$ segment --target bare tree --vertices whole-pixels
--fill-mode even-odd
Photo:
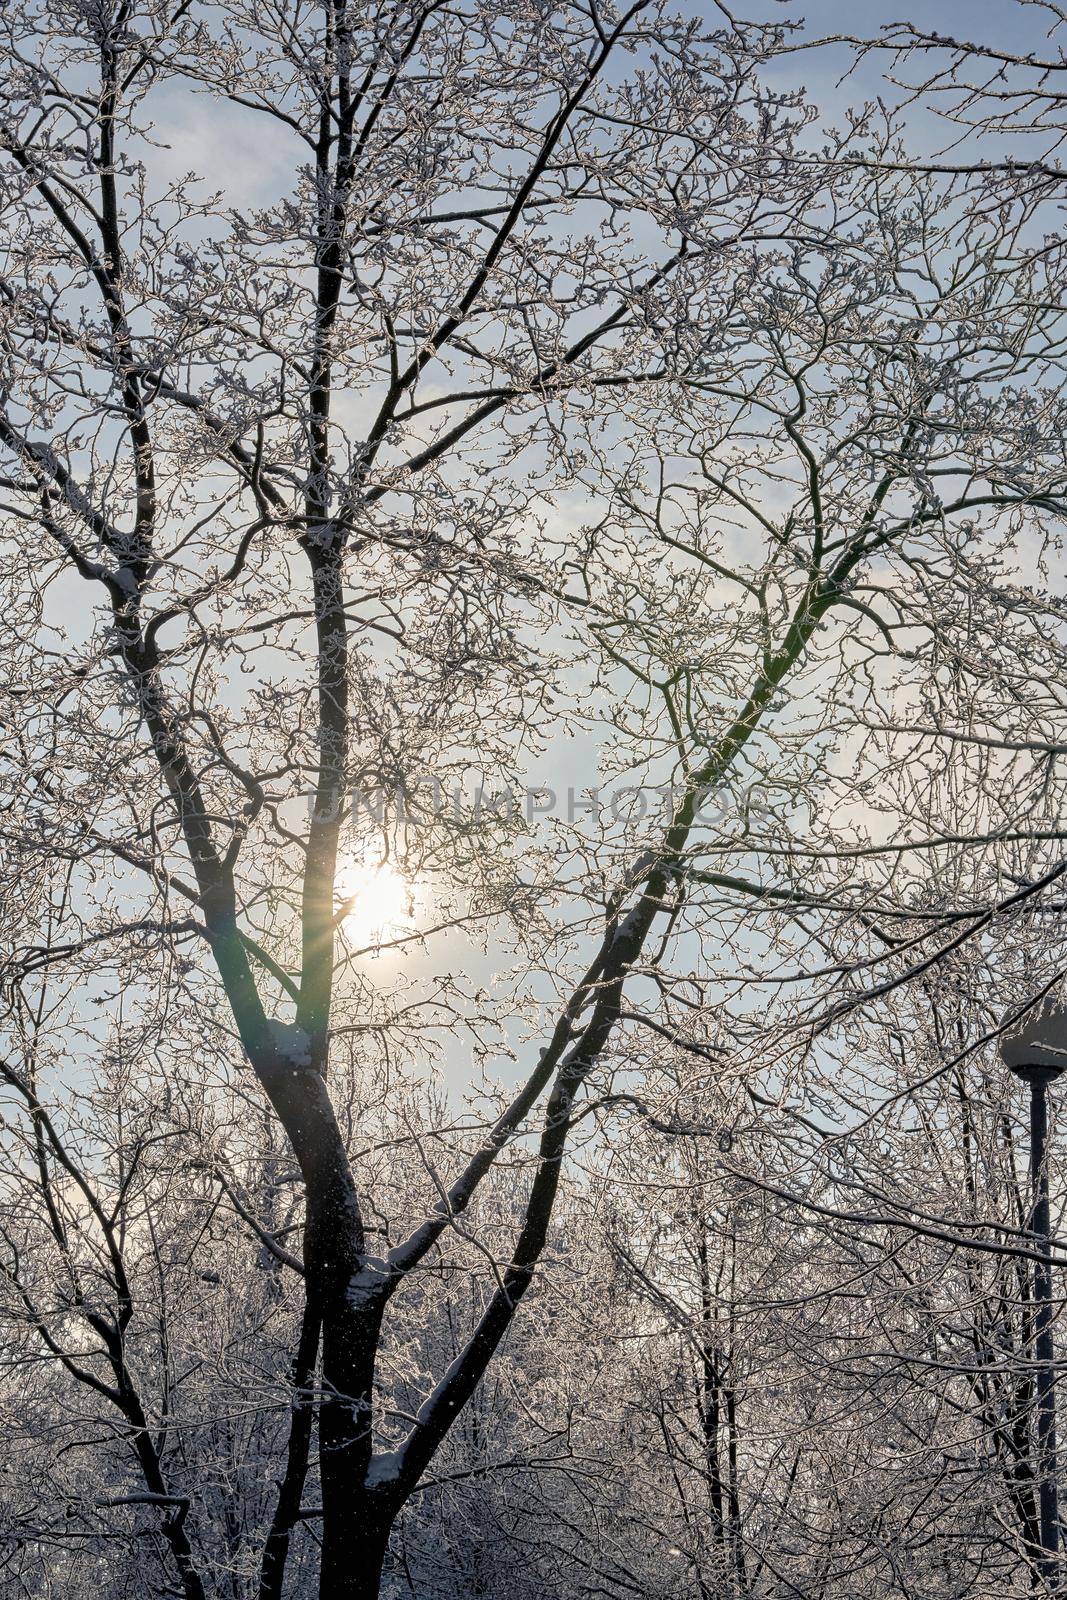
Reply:
[[[490,762],[522,721],[544,669],[514,642],[513,599],[532,587],[511,553],[524,495],[504,488],[470,495],[448,467],[457,450],[493,449],[498,467],[537,453],[544,412],[565,389],[588,395],[641,374],[647,299],[685,256],[686,167],[705,146],[716,153],[697,178],[747,223],[763,196],[735,152],[760,152],[767,125],[747,112],[753,43],[728,29],[711,40],[643,3],[617,15],[488,9],[467,16],[442,5],[402,6],[375,19],[334,4],[317,11],[233,7],[215,24],[182,6],[33,12],[9,21],[4,140],[13,257],[5,294],[7,508],[13,523],[51,542],[40,571],[21,565],[20,602],[34,613],[63,566],[102,608],[99,632],[46,650],[60,720],[76,684],[78,736],[50,773],[35,759],[41,724],[23,724],[27,787],[49,810],[47,849],[72,861],[69,897],[80,918],[87,886],[74,865],[107,857],[146,879],[147,905],[126,880],[77,953],[123,938],[206,941],[243,1050],[294,1147],[307,1193],[303,1265],[309,1301],[293,1378],[306,1388],[321,1340],[322,1593],[375,1593],[389,1525],[502,1337],[544,1239],[550,1149],[512,1271],[469,1348],[429,1400],[393,1465],[371,1459],[370,1400],[381,1319],[389,1300],[468,1199],[556,1069],[571,1019],[562,1020],[542,1065],[428,1220],[386,1258],[374,1251],[325,1075],[336,970],[338,842],[349,795],[363,778],[475,742]],[[149,105],[163,83],[192,85],[262,117],[296,173],[293,193],[232,213],[153,161]],[[99,1383],[122,1410],[187,1594],[203,1592],[182,1507],[173,1510],[123,1356],[132,1305],[105,1209],[84,1186],[110,1255],[114,1311],[86,1313],[112,1375]],[[299,1417],[262,1580],[276,1593],[307,1460],[307,1428]],[[394,688],[378,688],[373,642],[384,637],[406,656]],[[9,1081],[43,1129],[30,1065],[14,1062]],[[312,650],[310,674],[277,678],[269,662]],[[313,808],[306,829],[284,809],[311,781]],[[44,1170],[64,1161],[62,1138],[41,1135]],[[652,225],[651,247],[628,245],[630,215]],[[614,63],[631,52],[643,71],[619,81]],[[233,691],[254,655],[256,680],[243,696]],[[121,748],[117,788],[101,778]],[[554,1111],[546,1141],[563,1137]]]

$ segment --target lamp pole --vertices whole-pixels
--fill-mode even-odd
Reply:
[[[1030,1212],[1028,1222],[1035,1255],[1032,1278],[1033,1328],[1033,1368],[1035,1376],[1035,1447],[1039,1521],[1039,1568],[1049,1592],[1059,1593],[1060,1565],[1060,1530],[1058,1504],[1053,1319],[1048,1158],[1048,1088],[1067,1068],[1067,1004],[1047,992],[1041,1003],[1006,1019],[999,1046],[1004,1064],[1030,1088]]]
[[[1032,1059],[1018,1059],[1013,1040],[1001,1048],[1011,1072],[1030,1086],[1030,1210],[1028,1226],[1037,1258],[1033,1265],[1033,1355],[1035,1375],[1035,1434],[1041,1571],[1049,1592],[1058,1592],[1060,1536],[1058,1500],[1052,1283],[1050,1260],[1050,1213],[1048,1161],[1048,1086],[1066,1069],[1050,1062],[1047,1050],[1037,1047],[1026,1052]]]

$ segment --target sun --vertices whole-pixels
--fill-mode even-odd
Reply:
[[[341,921],[350,943],[360,947],[378,946],[401,933],[411,923],[413,915],[413,887],[391,863],[349,859],[339,863],[336,881],[336,894]]]

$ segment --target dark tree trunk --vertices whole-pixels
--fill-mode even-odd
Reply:
[[[380,1265],[367,1261],[361,1212],[348,1157],[321,1072],[276,1061],[260,1074],[294,1147],[305,1182],[307,1211],[303,1255],[309,1313],[321,1336],[321,1373],[318,1411],[319,1467],[322,1506],[320,1600],[345,1600],[378,1595],[381,1569],[393,1514],[384,1515],[385,1496],[367,1490],[372,1451],[372,1407],[377,1346],[390,1283]],[[276,1557],[285,1562],[279,1539]],[[280,1597],[280,1572],[273,1579]]]
[[[334,1523],[329,1539],[323,1539],[318,1600],[378,1600],[389,1539],[390,1517],[371,1495],[361,1491],[346,1500],[341,1518]]]
[[[359,1600],[377,1596],[391,1519],[381,1497],[366,1489],[372,1450],[372,1398],[375,1355],[383,1306],[379,1298],[355,1306],[346,1298],[323,1315],[322,1397],[319,1418],[321,1493],[323,1506],[320,1600]]]

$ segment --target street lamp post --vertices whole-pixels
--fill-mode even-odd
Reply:
[[[1042,1572],[1049,1591],[1058,1591],[1060,1536],[1058,1504],[1052,1275],[1050,1261],[1050,1211],[1047,1149],[1048,1129],[1048,1087],[1067,1067],[1067,1009],[1047,1004],[1025,1021],[1022,1028],[1001,1038],[1001,1053],[1008,1068],[1030,1087],[1030,1212],[1028,1224],[1037,1257],[1033,1267],[1033,1356],[1035,1371],[1036,1407],[1035,1437]]]

